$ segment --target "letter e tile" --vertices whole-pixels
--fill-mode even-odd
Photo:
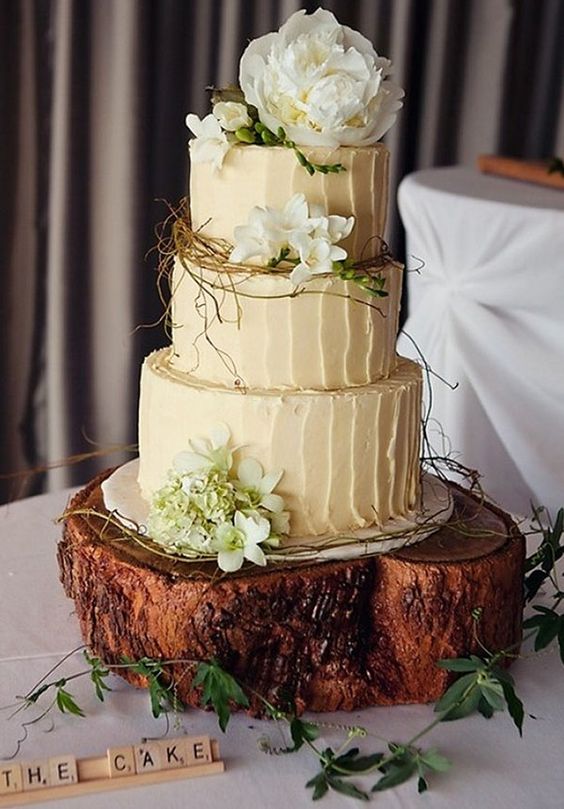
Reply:
[[[185,739],[188,760],[186,765],[191,766],[199,764],[212,762],[211,743],[209,737],[205,736],[200,737],[189,737]]]
[[[77,765],[75,756],[70,755],[54,757],[49,759],[50,786],[56,786],[78,783]]]

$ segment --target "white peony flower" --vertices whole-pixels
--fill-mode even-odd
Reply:
[[[270,524],[268,520],[259,516],[246,516],[239,511],[235,513],[234,524],[226,523],[217,527],[212,547],[218,554],[218,565],[224,572],[233,572],[239,569],[245,559],[262,566],[266,565],[266,558],[260,544],[267,539],[270,533]]]
[[[209,114],[200,120],[196,114],[187,114],[186,119],[186,125],[196,137],[189,141],[191,160],[195,163],[211,162],[215,170],[219,170],[222,166],[226,155],[233,145],[221,127],[219,121],[213,114]]]
[[[306,235],[301,237],[296,241],[295,246],[298,250],[300,260],[290,275],[291,282],[296,286],[310,279],[313,275],[331,273],[333,269],[333,262],[346,258],[347,254],[344,249],[333,245],[327,238],[313,238]]]
[[[218,424],[210,433],[212,439],[191,439],[189,443],[193,451],[182,451],[173,458],[173,469],[180,474],[189,474],[195,472],[202,472],[214,468],[226,474],[231,468],[233,460],[231,451],[228,445],[230,438],[229,428],[224,424]]]
[[[233,132],[242,127],[251,127],[252,121],[248,113],[247,107],[244,104],[236,102],[218,102],[213,107],[213,114],[219,123],[222,129],[229,132]]]
[[[274,132],[283,126],[288,137],[299,145],[321,146],[366,145],[378,141],[395,121],[404,91],[387,79],[391,66],[389,60],[379,57],[370,42],[358,32],[339,24],[332,13],[318,8],[314,14],[308,16],[304,10],[296,12],[279,30],[251,42],[243,54],[240,64],[240,84],[247,102],[257,107],[261,122]]]

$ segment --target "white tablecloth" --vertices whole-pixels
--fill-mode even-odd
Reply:
[[[564,799],[564,770],[562,759],[564,716],[564,671],[553,648],[541,656],[517,661],[513,669],[519,693],[535,719],[526,719],[522,741],[506,714],[498,714],[488,721],[478,716],[438,726],[422,743],[439,747],[454,763],[452,770],[431,780],[431,791],[424,797],[418,796],[414,782],[374,798],[374,805],[385,807],[455,809],[561,809]],[[67,503],[67,493],[61,492],[21,501],[0,509],[0,706],[12,702],[15,695],[24,693],[61,657],[81,643],[72,603],[65,596],[58,579],[55,550],[60,528],[52,523]],[[233,717],[225,737],[219,731],[213,715],[191,710],[182,717],[182,724],[188,733],[220,737],[221,753],[228,770],[222,775],[65,800],[58,805],[80,809],[111,807],[135,809],[158,806],[167,809],[243,807],[247,809],[280,809],[310,805],[310,794],[303,785],[318,769],[308,751],[286,756],[267,756],[256,748],[261,734],[270,733],[276,745],[281,743],[274,725],[241,715]],[[88,714],[87,720],[55,714],[53,732],[44,733],[45,726],[32,728],[19,757],[24,760],[73,752],[79,757],[103,755],[106,747],[134,743],[144,736],[156,736],[164,730],[164,722],[151,717],[146,693],[128,686],[116,677],[111,682],[113,690],[103,705],[95,699],[90,683],[80,679],[68,687]],[[367,727],[370,736],[360,744],[371,752],[381,748],[378,736],[404,741],[433,718],[431,706],[403,706],[394,708],[376,708],[350,714],[324,715],[327,723],[356,723]],[[17,720],[7,721],[7,711],[0,711],[0,758],[10,754],[21,729]],[[332,793],[319,804],[328,808],[353,806],[350,799]],[[327,727],[320,744],[336,746],[343,737],[339,731]],[[82,668],[78,654],[66,673]],[[367,788],[377,779],[364,781]],[[55,806],[41,801],[36,805]]]
[[[400,209],[407,232],[408,269],[425,262],[420,272],[408,272],[409,316],[404,330],[416,343],[435,373],[457,387],[455,391],[434,377],[432,415],[448,437],[453,450],[464,464],[483,472],[485,489],[509,511],[528,514],[531,501],[555,510],[564,503],[564,192],[484,175],[470,169],[457,167],[422,171],[405,178],[399,189]],[[410,357],[417,356],[411,341],[400,339],[400,352]],[[434,430],[436,447],[441,448],[438,429]]]

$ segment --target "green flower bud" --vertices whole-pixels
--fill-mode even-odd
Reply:
[[[250,129],[245,127],[241,127],[235,131],[235,135],[238,140],[242,142],[251,144],[256,142],[256,138],[255,133]]]

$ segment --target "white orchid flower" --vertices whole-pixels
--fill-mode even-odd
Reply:
[[[252,123],[246,105],[238,102],[218,102],[213,107],[213,114],[218,121],[222,129],[229,132],[233,132],[242,127],[249,127]]]
[[[238,478],[235,482],[236,488],[243,491],[249,498],[253,507],[261,506],[269,512],[278,513],[284,509],[284,501],[281,496],[272,493],[283,475],[282,469],[265,475],[263,468],[259,462],[251,458],[245,458],[239,465],[237,471]]]
[[[218,553],[218,565],[224,572],[233,572],[241,568],[244,558],[260,566],[266,565],[266,558],[260,544],[267,539],[270,533],[270,524],[268,520],[259,516],[245,516],[242,512],[236,511],[233,524],[225,523],[217,527],[212,545],[213,550]]]
[[[226,156],[233,144],[222,129],[218,120],[212,113],[201,119],[195,114],[187,114],[186,119],[186,125],[196,137],[189,142],[191,160],[195,163],[201,163],[212,162],[215,171],[220,169]]]
[[[173,458],[173,469],[180,474],[187,474],[215,469],[225,473],[230,471],[233,461],[232,452],[228,445],[230,438],[229,428],[224,424],[219,424],[210,431],[211,439],[191,439],[189,443],[193,451],[182,451]]]

